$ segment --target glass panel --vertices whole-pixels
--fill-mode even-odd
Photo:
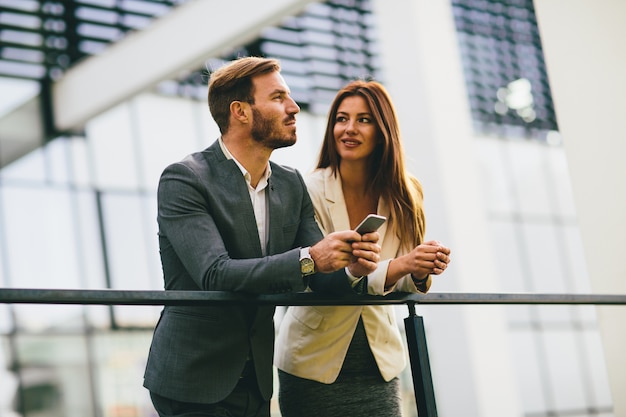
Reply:
[[[83,307],[79,305],[39,304],[15,304],[14,309],[17,325],[19,330],[40,331],[53,328],[58,329],[84,329],[83,312]]]
[[[47,175],[46,174],[47,181],[57,184],[68,184],[70,171],[69,170],[70,166],[68,161],[69,153],[69,141],[65,138],[58,138],[46,144],[44,149]]]
[[[76,235],[79,267],[81,272],[80,277],[80,288],[101,289],[107,287],[106,281],[101,238],[98,216],[97,198],[94,190],[79,190],[72,195],[73,201],[76,207],[76,215],[74,219],[77,225],[77,231]]]
[[[162,288],[160,265],[155,263],[158,259],[152,250],[154,246],[150,245],[150,255],[148,255],[147,241],[157,239],[156,222],[156,205],[148,207],[146,205],[147,201],[137,195],[103,194],[102,199],[105,233],[106,237],[112,288],[130,290],[134,289],[141,290]]]
[[[104,194],[103,199],[104,223],[107,242],[107,250],[112,289],[141,290],[163,289],[162,276],[158,255],[158,251],[155,246],[156,236],[156,205],[147,205],[148,200],[135,195]],[[154,325],[161,307],[144,307],[140,308],[117,306],[115,308],[118,324]]]
[[[555,214],[551,202],[550,194],[547,185],[547,181],[549,181],[546,159],[543,152],[544,147],[539,144],[532,142],[515,142],[509,141],[506,150],[510,155],[506,158],[510,171],[513,176],[515,197],[517,198],[517,205],[521,215],[525,218],[528,216],[551,216]]]
[[[88,178],[86,169],[87,159],[84,150],[84,138],[74,137],[69,138],[61,137],[51,141],[44,146],[17,160],[0,171],[0,176],[8,180],[32,181],[40,183],[68,184],[70,176],[81,179],[76,184],[88,185]],[[83,145],[81,154],[77,152],[79,145]]]
[[[76,244],[74,233],[76,226],[73,219],[75,208],[71,203],[71,195],[67,190],[48,188],[20,188],[5,186],[3,190],[3,197],[5,214],[6,240],[11,242],[6,251],[10,260],[8,267],[10,274],[8,282],[11,286],[20,287],[75,288],[81,284],[77,267]]]
[[[104,113],[93,119],[87,124],[86,129],[90,154],[95,176],[95,186],[104,189],[108,188],[121,189],[137,189],[139,184],[137,176],[136,157],[133,142],[132,122],[128,104],[124,103]]]
[[[6,268],[8,267],[5,262],[6,250],[5,240],[6,238],[3,232],[4,229],[3,224],[3,215],[2,208],[3,206],[2,201],[3,193],[2,191],[4,187],[0,186],[0,287],[8,287],[7,278],[5,272]]]
[[[546,399],[543,391],[541,382],[542,376],[539,368],[540,364],[535,336],[532,331],[516,331],[511,333],[512,344],[513,348],[514,365],[516,368],[521,389],[522,399],[525,414],[538,413],[546,409]]]
[[[27,416],[44,415],[39,413],[45,412],[45,417],[89,417],[95,415],[93,411],[92,386],[90,375],[86,341],[83,336],[57,335],[48,334],[39,336],[23,335],[16,338],[19,365],[23,391],[23,396],[18,408],[24,407]]]
[[[576,321],[583,327],[595,329],[598,327],[597,307],[594,305],[581,305],[577,306],[573,306],[572,308],[575,312]]]
[[[81,272],[80,288],[91,289],[107,289],[100,228],[98,222],[98,212],[95,192],[91,190],[76,191],[73,196],[77,209],[77,215],[75,219],[78,225],[77,235],[79,258],[79,268]],[[110,318],[110,306],[87,306],[83,312],[90,326],[98,328],[107,328],[111,325]]]
[[[563,240],[562,238],[569,269],[569,278],[568,282],[571,287],[573,292],[582,293],[591,293],[590,279],[588,273],[583,244],[579,228],[575,225],[562,225]]]
[[[563,147],[545,147],[542,151],[545,155],[548,165],[549,173],[552,179],[552,184],[550,192],[551,196],[559,214],[570,219],[575,223],[576,217],[575,205],[568,169],[567,158]]]
[[[188,154],[201,150],[198,146],[198,137],[201,133],[197,128],[195,121],[194,102],[190,100],[175,98],[167,98],[146,94],[134,100],[133,105],[136,112],[137,120],[139,154],[141,158],[139,166],[143,168],[141,182],[145,189],[156,192],[159,178],[164,168],[168,165],[181,159]],[[211,118],[208,107],[204,105],[204,117]]]
[[[9,417],[16,416],[12,413],[13,403],[16,397],[18,382],[15,373],[10,370],[13,368],[13,360],[10,348],[10,341],[8,337],[0,337],[0,381],[2,381],[0,392],[0,416],[5,416]]]
[[[1,169],[0,174],[1,178],[8,180],[12,180],[33,181],[39,183],[43,182],[45,179],[45,171],[44,148],[39,148],[20,158]]]
[[[524,234],[525,250],[528,254],[528,262],[531,274],[533,292],[540,293],[568,293],[570,289],[565,280],[565,271],[563,265],[564,259],[559,237],[560,228],[557,224],[545,223],[527,223],[523,224],[522,229]],[[571,321],[570,307],[551,305],[549,306],[537,306],[542,318],[552,321]]]
[[[78,187],[85,186],[92,186],[94,174],[93,168],[89,163],[87,141],[84,137],[73,137],[68,140],[68,151],[71,156],[71,167],[72,183]]]
[[[493,241],[494,259],[497,265],[497,269],[500,280],[501,290],[505,292],[527,292],[531,289],[528,284],[528,269],[525,265],[525,259],[521,259],[524,252],[520,249],[519,228],[516,223],[503,220],[493,220],[488,223],[492,233]]]
[[[151,330],[144,332],[136,332],[108,333],[95,336],[93,346],[97,371],[97,379],[98,395],[102,409],[101,416],[156,416],[147,390],[142,385],[145,364],[152,336]]]
[[[548,377],[547,381],[550,386],[550,394],[553,406],[557,410],[585,409],[589,406],[583,385],[583,375],[581,367],[586,365],[581,364],[580,348],[581,350],[580,341],[574,332],[553,331],[544,333],[543,337],[546,354],[546,362]]]
[[[508,142],[486,138],[476,138],[477,151],[476,154],[479,179],[484,195],[484,203],[486,210],[490,213],[490,217],[497,214],[510,215],[515,212],[516,206],[512,186],[513,179],[506,149]]]
[[[494,292],[500,291],[510,293],[525,293],[529,292],[529,276],[528,269],[525,261],[521,258],[524,254],[520,249],[519,226],[517,223],[505,220],[493,219],[488,222],[492,233],[494,261],[496,262],[497,272],[500,284],[500,290],[494,289]],[[526,322],[530,321],[529,305],[520,305],[518,306],[505,306],[505,309],[511,322]]]
[[[583,348],[586,354],[588,378],[585,382],[586,388],[590,391],[589,396],[592,402],[589,406],[601,409],[609,409],[612,405],[612,399],[604,353],[601,336],[597,330],[589,330],[583,332]]]
[[[193,103],[194,117],[194,121],[197,127],[199,134],[196,135],[196,147],[199,149],[203,149],[207,147],[217,139],[221,135],[217,126],[209,112],[207,103],[203,101],[198,101]]]
[[[79,288],[81,284],[81,277],[79,268],[80,258],[77,254],[77,243],[75,239],[76,225],[74,221],[75,207],[71,202],[71,193],[63,189],[45,188],[18,188],[5,186],[3,190],[5,217],[5,239],[11,242],[6,251],[9,262],[6,269],[9,275],[6,280],[9,286],[23,288]],[[73,326],[82,324],[79,318],[82,314],[81,306],[64,305],[60,306],[15,305],[14,308],[20,327],[29,328],[39,328],[58,325]]]
[[[417,417],[416,410],[416,400],[414,392],[414,388],[411,370],[410,364],[410,359],[408,354],[408,350],[405,349],[405,360],[407,365],[399,376],[401,404],[401,415],[409,417],[413,416]]]
[[[533,223],[526,222],[522,227],[524,242],[527,246],[523,249],[528,253],[528,260],[531,273],[532,287],[533,292],[551,292],[560,293],[567,292],[568,286],[565,281],[563,266],[563,253],[558,236],[560,229],[557,224]]]
[[[0,304],[0,334],[7,334],[11,332],[13,328],[13,320],[11,312],[11,305],[7,304]]]
[[[28,100],[39,94],[40,88],[40,84],[35,81],[12,78],[0,77],[0,91],[2,91],[2,98],[0,101],[0,117],[10,112]]]

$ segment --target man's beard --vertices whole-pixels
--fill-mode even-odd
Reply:
[[[253,107],[252,106],[253,118],[253,124],[251,132],[252,138],[259,143],[263,144],[271,149],[276,149],[291,146],[296,143],[297,138],[295,133],[281,133],[277,127],[278,121],[272,118],[264,117],[260,111]]]

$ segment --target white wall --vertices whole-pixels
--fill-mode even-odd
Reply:
[[[562,133],[570,170],[577,212],[585,250],[585,257],[595,293],[626,294],[626,266],[623,257],[626,251],[626,165],[623,160],[626,155],[626,126],[623,121],[626,110],[626,50],[623,43],[626,38],[626,3],[622,0],[534,0],[559,126]],[[624,330],[626,311],[623,307],[599,307],[600,321],[613,397],[615,416],[626,416],[626,362],[623,355],[626,350],[626,334]]]
[[[427,238],[440,240],[452,248],[452,264],[443,276],[436,279],[431,291],[446,292],[499,292],[481,189],[477,176],[477,165],[473,157],[475,145],[450,2],[425,0],[409,1],[378,0],[373,2],[384,69],[383,77],[397,107],[410,169],[424,184],[427,224]],[[419,310],[425,321],[439,416],[459,416],[494,417],[522,415],[506,331],[505,315],[501,307],[445,306]]]

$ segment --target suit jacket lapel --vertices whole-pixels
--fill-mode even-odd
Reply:
[[[284,207],[281,197],[282,193],[280,180],[277,176],[276,170],[272,170],[272,175],[269,179],[268,185],[266,190],[267,208],[269,215],[269,229],[267,247],[267,253],[272,254],[276,253],[276,246],[281,243],[277,241],[275,235],[279,235],[278,233],[283,227],[283,221],[284,217],[283,213]]]
[[[211,164],[216,167],[217,174],[221,179],[221,183],[227,192],[236,195],[246,196],[242,200],[240,209],[243,213],[240,219],[236,219],[242,228],[242,233],[245,233],[245,242],[248,242],[254,252],[256,257],[262,257],[262,252],[254,212],[250,198],[247,184],[239,168],[234,160],[226,158],[220,147],[219,142],[216,140],[206,151],[207,158],[215,160]]]

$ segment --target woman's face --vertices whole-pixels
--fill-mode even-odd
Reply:
[[[341,160],[365,160],[373,153],[377,143],[378,130],[374,119],[367,103],[361,96],[356,95],[346,97],[340,104],[335,118],[333,130],[336,148]]]

